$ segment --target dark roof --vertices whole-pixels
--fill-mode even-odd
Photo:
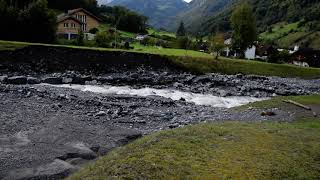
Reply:
[[[67,19],[71,19],[79,23],[80,24],[82,24],[82,22],[76,18],[72,16],[68,15],[64,15],[64,16],[59,15],[57,19],[57,21],[58,23],[63,21]]]
[[[292,54],[296,55],[298,54],[313,55],[317,55],[318,54],[319,55],[320,54],[320,50],[318,50],[310,48],[304,48],[300,49]]]
[[[88,11],[82,8],[76,8],[78,9],[68,10],[68,14],[71,15],[77,12],[82,11],[94,18],[99,21],[103,21],[102,20]]]

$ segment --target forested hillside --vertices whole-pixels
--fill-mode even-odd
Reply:
[[[222,12],[229,7],[233,6],[231,5],[237,0],[194,0],[189,3],[188,7],[185,11],[181,11],[170,25],[169,29],[171,30],[175,30],[176,29],[178,24],[182,21],[184,22],[188,30],[192,32],[197,32],[201,27],[202,23],[206,22],[209,18]]]
[[[53,9],[57,9],[64,10],[73,9],[81,7],[86,9],[92,11],[96,8],[97,8],[97,1],[95,0],[47,0],[48,2],[48,7]]]
[[[284,21],[289,23],[293,22],[302,21],[306,23],[311,23],[315,25],[319,21],[320,13],[320,1],[300,0],[285,0],[281,1],[275,0],[267,0],[269,1],[261,0],[250,0],[246,1],[251,5],[256,17],[258,27],[260,32],[267,30],[267,27],[273,24]],[[211,17],[208,21],[204,22],[201,30],[207,32],[211,31],[215,26],[220,25],[220,30],[229,30],[229,27],[226,21],[230,17],[233,7],[231,7],[218,14]],[[236,4],[245,2],[242,0],[238,0]]]

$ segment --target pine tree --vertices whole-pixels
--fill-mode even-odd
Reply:
[[[184,26],[184,22],[182,20],[176,33],[176,35],[177,37],[186,36],[186,31]]]

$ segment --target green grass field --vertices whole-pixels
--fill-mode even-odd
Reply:
[[[148,34],[153,34],[162,36],[160,35],[164,35],[172,37],[176,37],[176,35],[175,34],[171,32],[163,31],[152,29],[148,29]]]
[[[137,140],[132,143],[114,150],[94,163],[86,167],[69,178],[69,180],[90,179],[164,179],[282,179],[318,179],[320,176],[320,118],[306,117],[297,119],[293,122],[257,122],[253,123],[232,121],[228,122],[198,124],[172,130],[164,131],[149,135]],[[306,96],[293,98],[295,100],[302,102],[320,105],[320,95]],[[258,103],[275,104],[273,99]]]
[[[109,48],[89,47],[82,46],[64,45],[49,44],[37,43],[17,42],[13,41],[1,41],[0,39],[0,51],[3,50],[15,50],[15,49],[33,45],[53,47],[63,47],[81,49],[85,49],[101,51],[119,51],[132,52],[141,53],[152,54],[168,56],[186,56],[186,55],[190,57],[202,57],[211,58],[212,56],[206,53],[190,50],[187,51],[182,49],[161,48],[154,47],[140,46],[140,48],[132,50],[116,49]]]
[[[220,59],[216,60],[209,54],[190,50],[162,48],[147,46],[143,46],[136,44],[134,50],[112,49],[105,48],[89,47],[66,45],[57,45],[34,43],[0,41],[0,50],[13,50],[27,46],[38,45],[42,46],[55,47],[63,47],[81,49],[87,49],[101,51],[120,51],[141,53],[152,54],[160,55],[170,59],[173,63],[185,70],[190,72],[199,73],[211,73],[238,74],[236,73],[249,74],[264,75],[269,76],[292,77],[296,77],[308,79],[315,78],[320,78],[320,68],[305,68],[287,64],[275,64],[255,61],[231,59],[220,57]]]
[[[192,58],[180,57],[176,57],[172,59],[176,64],[189,71],[200,73],[212,73],[212,72],[228,74],[238,74],[236,73],[249,74],[264,75],[269,76],[292,77],[297,77],[309,79],[314,78],[320,78],[320,68],[306,68],[298,67],[293,65],[285,64],[277,64],[246,60],[241,60],[231,59],[220,57],[220,59],[216,60],[212,58]]]

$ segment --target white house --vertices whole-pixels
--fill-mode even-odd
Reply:
[[[137,35],[135,39],[140,41],[145,39],[145,38],[149,36],[146,35]]]
[[[306,62],[297,61],[293,61],[293,64],[298,66],[305,67],[310,67],[308,63]]]
[[[253,45],[252,47],[247,49],[245,52],[245,58],[247,59],[251,59],[249,60],[255,59],[256,55],[256,46]]]
[[[256,46],[253,45],[252,47],[247,49],[245,52],[245,59],[255,59],[256,53]],[[227,57],[231,56],[230,55],[231,50],[230,50],[229,46],[231,45],[232,41],[232,40],[230,37],[228,40],[227,38],[224,42],[225,46],[226,44],[227,46],[224,51],[225,51]],[[236,53],[235,52],[234,57],[236,57]]]
[[[295,45],[293,50],[289,50],[289,54],[292,54],[298,51],[299,50],[299,46],[297,45]]]

